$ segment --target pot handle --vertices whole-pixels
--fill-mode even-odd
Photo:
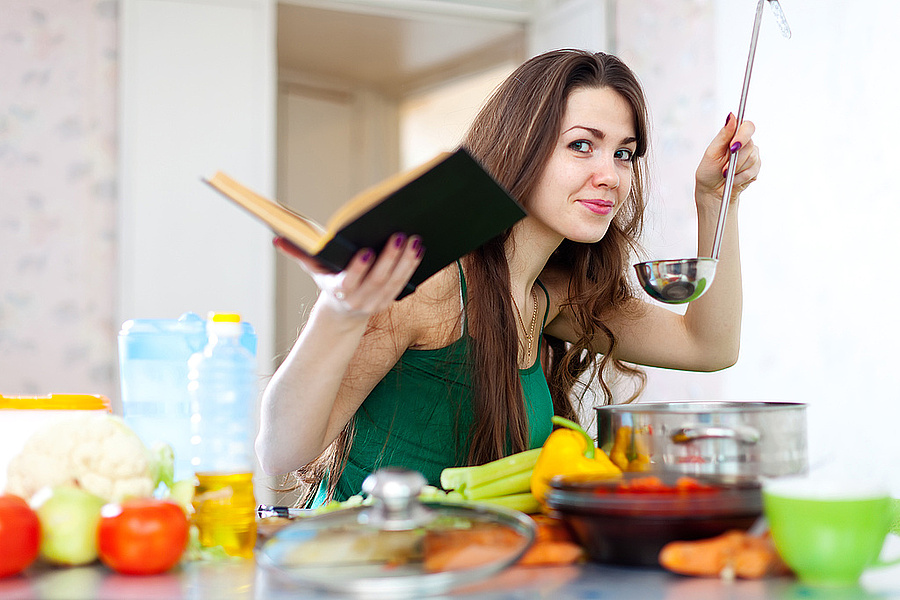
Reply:
[[[692,426],[682,428],[673,433],[671,437],[672,442],[679,444],[686,443],[702,439],[733,439],[744,444],[756,444],[760,438],[760,434],[758,430],[752,427],[748,426],[725,427],[721,426]]]

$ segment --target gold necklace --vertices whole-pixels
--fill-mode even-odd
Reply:
[[[534,339],[534,331],[536,323],[538,308],[538,301],[537,294],[534,287],[532,286],[531,291],[531,295],[533,302],[533,309],[530,327],[526,329],[523,319],[516,303],[513,300],[513,305],[520,324],[525,335],[527,344],[526,347],[525,362],[527,362],[530,357]]]

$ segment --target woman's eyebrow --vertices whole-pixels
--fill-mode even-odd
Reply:
[[[562,133],[566,133],[575,129],[581,129],[586,131],[598,139],[605,139],[606,135],[603,131],[595,128],[583,125],[574,125]],[[638,138],[632,136],[621,139],[621,143],[625,144],[636,143]]]

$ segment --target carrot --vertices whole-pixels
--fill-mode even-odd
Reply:
[[[745,545],[735,557],[735,569],[737,576],[748,579],[790,574],[790,570],[781,559],[776,550],[770,536],[768,535],[762,537],[746,536]]]
[[[716,537],[697,541],[677,541],[666,544],[661,550],[659,556],[659,562],[665,568],[676,573],[686,575],[715,577],[719,575],[727,565],[730,558],[736,551],[740,544],[741,532],[737,531],[730,531]]]
[[[569,565],[583,560],[585,556],[584,550],[577,542],[570,528],[564,520],[544,514],[531,516],[537,526],[535,542],[525,554],[516,564],[522,566],[542,566]]]
[[[769,537],[756,537],[737,530],[733,530],[716,537],[694,541],[681,541],[671,542],[663,547],[659,555],[659,563],[665,568],[673,572],[685,575],[708,577],[726,576],[731,573],[738,578],[753,579],[790,573],[788,569],[778,555]]]
[[[575,542],[576,540],[570,528],[564,520],[544,514],[538,514],[531,517],[537,526],[535,543],[539,543],[543,541],[556,541]]]

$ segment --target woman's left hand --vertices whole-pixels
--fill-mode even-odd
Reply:
[[[739,196],[758,176],[761,166],[759,150],[751,138],[756,128],[751,121],[744,121],[738,129],[735,115],[729,115],[727,122],[709,145],[696,171],[696,190],[698,203],[704,198],[718,198],[720,203],[724,190],[730,156],[733,152],[737,152],[736,170],[732,192],[731,201],[735,202]]]

